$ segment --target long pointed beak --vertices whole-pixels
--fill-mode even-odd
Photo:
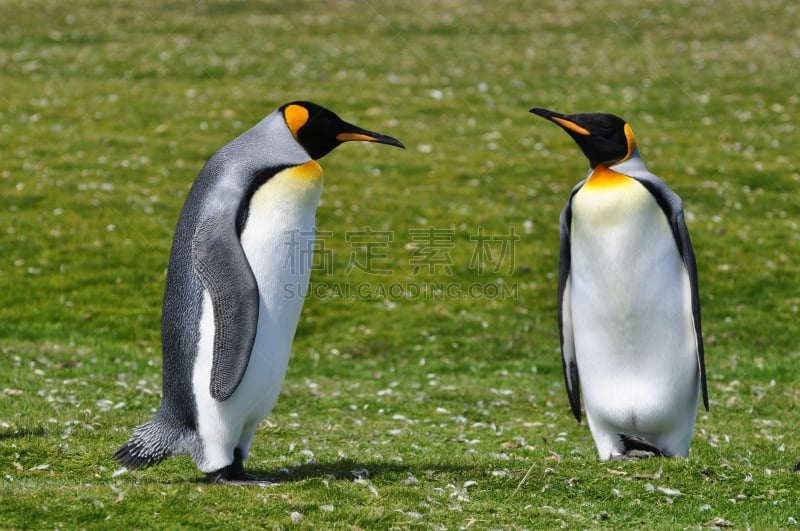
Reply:
[[[555,123],[564,129],[585,136],[591,136],[591,132],[585,128],[570,120],[566,115],[546,109],[533,107],[528,111]]]
[[[550,110],[542,108],[534,107],[530,109],[529,108],[529,112],[540,116],[544,118],[549,120],[553,117],[566,118],[566,116],[560,113]]]
[[[400,141],[393,137],[387,135],[366,130],[350,124],[348,124],[348,130],[337,134],[336,139],[341,142],[356,141],[361,141],[374,142],[399,147],[405,149],[405,147]]]

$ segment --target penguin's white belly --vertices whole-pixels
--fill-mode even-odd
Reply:
[[[280,172],[257,190],[250,202],[250,212],[241,235],[241,244],[257,282],[260,296],[258,326],[247,369],[237,389],[227,401],[219,402],[211,398],[209,390],[213,350],[213,311],[211,297],[206,293],[204,298],[200,339],[194,373],[194,385],[198,414],[198,431],[204,447],[205,461],[200,467],[205,473],[217,470],[231,463],[234,448],[240,448],[245,459],[256,427],[270,412],[277,401],[287,369],[292,344],[307,290],[313,256],[315,213],[322,190],[322,175],[317,162]],[[310,170],[319,170],[318,177]]]
[[[639,182],[629,179],[625,183],[607,187],[585,187],[573,197],[573,222],[571,234],[571,306],[576,358],[587,415],[593,432],[604,429],[648,434],[664,443],[679,428],[682,447],[688,417],[689,438],[693,426],[698,394],[699,372],[692,316],[690,282],[665,216],[651,194]]]

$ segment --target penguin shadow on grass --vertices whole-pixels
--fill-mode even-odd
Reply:
[[[334,462],[326,463],[315,462],[269,470],[265,469],[249,468],[248,472],[256,476],[267,478],[277,484],[299,482],[311,479],[323,479],[343,481],[363,480],[385,476],[398,476],[398,480],[406,480],[409,476],[421,473],[426,474],[454,473],[465,472],[474,468],[472,464],[457,465],[436,463],[429,466],[422,464],[383,463],[357,461],[350,459],[342,459]],[[198,478],[197,482],[205,482],[203,478]]]
[[[25,428],[19,429],[15,431],[4,432],[0,432],[0,441],[12,439],[18,439],[30,437],[41,437],[46,435],[46,431],[42,426],[34,428]]]

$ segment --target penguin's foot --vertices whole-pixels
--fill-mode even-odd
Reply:
[[[278,485],[277,481],[266,478],[262,478],[248,473],[244,473],[237,475],[230,475],[227,471],[228,467],[207,474],[206,481],[212,484],[221,484],[237,486],[260,486],[264,487]]]
[[[654,452],[643,450],[629,450],[622,454],[616,455],[611,457],[612,460],[620,461],[627,460],[633,460],[645,458],[650,458],[658,456]]]
[[[624,447],[624,452],[619,456],[615,456],[614,459],[637,458],[664,457],[671,456],[664,450],[642,437],[621,433],[618,434]]]
[[[233,463],[223,468],[206,474],[206,482],[213,484],[223,484],[239,486],[267,486],[278,485],[277,481],[266,478],[263,478],[244,472],[243,461],[241,450],[237,448],[234,451],[234,459]]]

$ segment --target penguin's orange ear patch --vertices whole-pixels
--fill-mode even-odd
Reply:
[[[634,134],[632,129],[626,122],[624,126],[624,131],[627,142],[627,153],[625,157],[622,161],[626,160],[631,157],[633,153],[636,148],[636,143]]]
[[[286,122],[294,137],[297,138],[298,132],[307,122],[309,117],[309,112],[304,106],[293,104],[288,106],[284,110],[284,115]]]
[[[554,116],[550,118],[562,127],[584,136],[591,136],[591,132],[586,129],[573,122]]]

